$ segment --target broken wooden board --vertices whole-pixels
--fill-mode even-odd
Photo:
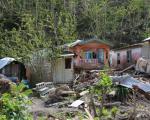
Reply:
[[[68,106],[71,107],[75,107],[76,108],[80,106],[80,105],[84,103],[85,102],[81,100],[77,100],[75,101],[70,105]]]

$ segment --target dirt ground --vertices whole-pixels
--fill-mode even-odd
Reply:
[[[30,106],[29,111],[35,115],[50,116],[57,118],[61,120],[65,120],[66,118],[66,116],[61,116],[64,115],[66,113],[71,113],[79,111],[79,110],[75,108],[71,108],[67,107],[60,108],[53,106],[55,107],[45,107],[44,105],[44,101],[39,98],[33,97],[32,100],[32,105]]]
[[[33,101],[32,105],[29,110],[35,115],[33,116],[38,115],[47,116],[51,116],[55,118],[57,118],[61,120],[66,120],[65,112],[66,113],[73,113],[79,111],[79,109],[75,108],[64,107],[60,108],[53,106],[55,107],[45,107],[44,105],[44,101],[39,98],[34,97],[33,99],[32,97],[32,103]],[[141,99],[136,99],[136,120],[150,120],[150,101],[145,99],[139,98]],[[126,120],[128,117],[129,116],[133,114],[134,106],[134,105],[133,101],[130,101],[124,104],[121,104],[119,107],[120,112],[117,115],[116,120],[121,120],[125,119]]]

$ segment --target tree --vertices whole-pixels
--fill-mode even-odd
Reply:
[[[105,111],[104,103],[105,103],[106,96],[111,90],[112,85],[112,81],[110,77],[105,73],[103,73],[103,72],[99,74],[99,79],[100,77],[98,84],[91,88],[91,90],[90,90],[92,94],[94,93],[98,95],[98,98],[101,104],[100,110],[100,114],[98,115],[99,117],[103,116],[103,112]],[[93,99],[93,97],[90,98]],[[96,109],[97,108],[93,107],[94,108]],[[97,111],[95,110],[94,110],[95,112]],[[93,105],[94,106],[94,102]]]

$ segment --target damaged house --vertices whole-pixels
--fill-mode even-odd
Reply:
[[[33,55],[34,57],[32,61],[31,67],[32,71],[31,75],[31,79],[35,81],[36,80],[35,84],[36,83],[41,82],[46,82],[51,81],[54,83],[69,83],[73,82],[76,70],[78,71],[83,70],[100,69],[104,67],[104,65],[108,65],[109,61],[109,58],[110,44],[104,41],[97,39],[92,39],[88,40],[76,40],[75,42],[66,44],[59,47],[63,48],[63,52],[52,64],[52,61],[48,60],[48,57],[39,57],[41,58],[35,57],[37,55]],[[44,52],[39,54],[42,54],[37,56],[41,56],[47,52],[45,51],[42,51]]]
[[[65,45],[65,48],[69,51],[73,52],[75,54],[74,57],[73,61],[74,63],[74,68],[78,70],[85,70],[96,69],[100,69],[104,67],[104,65],[108,65],[109,63],[109,56],[110,46],[111,46],[108,42],[100,40],[101,39],[91,39],[89,40],[78,40],[72,43],[68,44]]]
[[[112,61],[112,65],[111,66],[115,68],[117,67],[119,68],[123,68],[133,64],[136,64],[136,62],[141,56],[142,44],[141,43],[137,44],[129,45],[129,46],[116,49],[112,50],[110,53]]]
[[[2,74],[9,78],[10,79],[14,82],[16,82],[16,80],[21,80],[26,77],[26,69],[24,64],[18,61],[13,58],[7,57],[0,59],[0,74]]]
[[[112,50],[110,53],[111,59],[112,61],[111,66],[115,68],[117,67],[118,68],[123,68],[133,64],[136,64],[137,60],[142,57],[146,59],[150,59],[150,38],[148,38],[142,41],[144,42],[141,43],[135,44],[120,48]]]

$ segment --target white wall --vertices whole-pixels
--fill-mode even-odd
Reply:
[[[55,65],[53,77],[53,82],[56,83],[68,83],[72,82],[74,76],[73,75],[74,71],[73,66],[73,57],[72,60],[71,65],[71,69],[65,69],[65,58],[60,58],[56,61]]]

